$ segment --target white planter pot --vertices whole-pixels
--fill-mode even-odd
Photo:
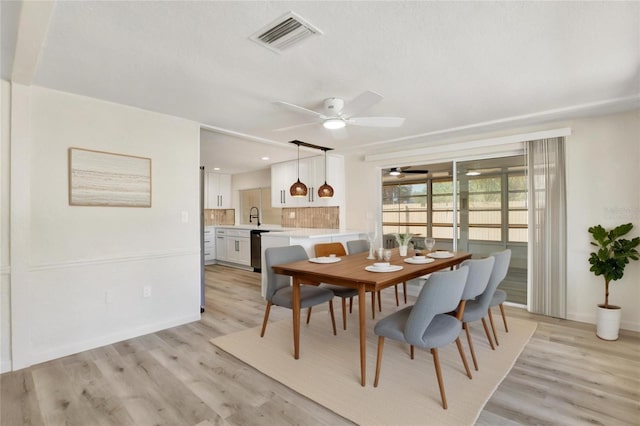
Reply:
[[[597,329],[596,333],[599,338],[606,340],[617,340],[620,326],[622,309],[620,307],[611,305],[607,308],[601,307],[604,305],[599,305],[597,309]]]
[[[403,245],[399,246],[399,252],[400,256],[405,257],[407,256],[408,246],[406,245]]]

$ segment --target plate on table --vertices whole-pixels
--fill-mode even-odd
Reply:
[[[454,257],[454,254],[447,251],[435,251],[437,252],[429,253],[428,255],[429,257],[437,259],[448,258]]]
[[[412,264],[425,264],[433,262],[435,260],[432,258],[422,258],[418,259],[414,258],[406,258],[405,257],[404,262]]]
[[[370,272],[393,272],[398,271],[403,269],[403,266],[397,265],[391,265],[387,267],[378,267],[371,265],[365,267],[365,271],[366,270]]]
[[[319,263],[323,264],[330,263],[335,263],[341,261],[341,258],[337,257],[316,257],[314,258],[310,258],[309,261],[315,263]]]

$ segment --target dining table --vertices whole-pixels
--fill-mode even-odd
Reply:
[[[294,357],[299,360],[300,352],[300,285],[317,285],[324,283],[353,288],[358,290],[361,386],[366,386],[366,312],[365,293],[379,290],[447,268],[454,268],[465,260],[471,258],[471,253],[459,251],[448,254],[429,253],[439,258],[427,257],[426,263],[407,263],[404,259],[412,257],[414,253],[410,251],[408,257],[400,257],[398,248],[393,248],[389,264],[396,267],[383,272],[377,271],[372,272],[371,268],[376,260],[369,259],[367,252],[342,256],[338,260],[328,261],[324,263],[317,263],[310,259],[272,266],[275,273],[292,276]]]

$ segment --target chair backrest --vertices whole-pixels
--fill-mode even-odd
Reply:
[[[391,249],[395,247],[396,247],[396,238],[394,234],[383,234],[383,247],[386,249]]]
[[[303,247],[299,245],[292,246],[274,247],[265,249],[265,260],[267,272],[267,286],[265,296],[267,300],[271,300],[276,291],[279,289],[290,285],[290,277],[285,275],[276,274],[271,267],[274,265],[283,264],[308,259],[308,255]]]
[[[462,300],[471,300],[483,293],[487,286],[494,264],[495,260],[493,256],[482,259],[468,259],[461,263],[461,266],[467,266],[469,270],[466,286],[462,296]]]
[[[353,254],[358,253],[365,252],[369,250],[369,242],[366,240],[353,240],[347,242],[347,249],[349,254]]]
[[[494,265],[486,288],[477,300],[480,305],[484,306],[484,310],[488,309],[496,289],[506,276],[509,267],[511,256],[511,249],[507,249],[500,252],[492,253],[492,255],[495,259]]]
[[[450,271],[440,271],[432,273],[421,290],[408,318],[406,323],[404,332],[406,341],[412,344],[419,345],[424,342],[425,331],[435,316],[453,311],[458,306],[468,278],[469,268],[462,265],[460,268]]]
[[[319,243],[314,246],[315,253],[316,257],[321,257],[328,256],[331,254],[338,256],[346,256],[346,251],[342,243],[338,242],[333,242],[331,243]]]

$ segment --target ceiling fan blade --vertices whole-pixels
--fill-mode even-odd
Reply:
[[[317,122],[306,122],[308,123],[303,123],[285,127],[274,129],[272,130],[275,131],[286,131],[302,127],[310,126],[311,125],[315,125],[319,123]]]
[[[411,174],[427,174],[430,172],[427,170],[403,170],[402,173]]]
[[[326,118],[323,114],[297,105],[282,101],[276,101],[275,103],[290,109],[290,110],[294,111],[308,115],[324,119],[325,118]]]
[[[350,124],[358,126],[381,127],[399,127],[403,125],[405,118],[399,117],[352,117],[346,121]]]
[[[343,107],[341,114],[346,117],[351,117],[360,113],[361,112],[366,110],[384,98],[377,93],[370,91],[365,91]]]

